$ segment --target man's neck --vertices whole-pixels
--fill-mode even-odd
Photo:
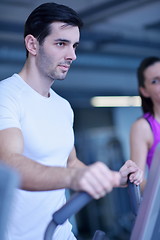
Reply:
[[[34,72],[33,69],[26,61],[25,65],[24,66],[19,74],[21,77],[27,84],[41,95],[45,97],[49,97],[50,95],[49,90],[50,92],[50,88],[54,81],[51,82],[50,80],[44,77],[40,76],[40,75],[34,68]]]

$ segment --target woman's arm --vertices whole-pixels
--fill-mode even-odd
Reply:
[[[139,119],[132,125],[130,133],[130,159],[134,161],[141,170],[145,173],[146,163],[147,155],[149,150],[153,143],[153,135],[149,124],[145,119],[141,118],[142,119]],[[145,178],[143,182],[141,185],[142,189],[144,189],[145,183]]]

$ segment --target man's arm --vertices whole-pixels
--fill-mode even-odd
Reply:
[[[77,168],[86,167],[86,164],[85,164],[77,158],[75,147],[74,146],[68,158],[67,167],[72,167],[73,169],[73,167]]]
[[[20,173],[21,181],[21,188],[25,190],[34,191],[53,190],[55,189],[68,188],[72,189],[76,191],[85,191],[89,193],[92,197],[97,199],[104,196],[108,192],[112,191],[113,187],[119,187],[121,179],[121,175],[119,172],[111,171],[105,164],[101,162],[97,162],[89,166],[87,166],[78,160],[74,147],[68,159],[68,164],[67,168],[45,166],[30,159],[24,156],[23,155],[23,138],[22,134],[20,130],[16,128],[10,128],[8,129],[0,131],[0,159],[10,166],[14,168]],[[126,169],[124,172],[126,173]]]
[[[119,172],[120,175],[118,177],[117,172],[113,171],[110,170],[105,164],[101,162],[97,162],[89,166],[88,167],[88,172],[87,170],[85,174],[85,170],[81,172],[77,173],[83,175],[83,178],[80,178],[84,181],[79,181],[78,184],[82,184],[82,187],[92,195],[92,191],[96,191],[94,190],[97,189],[97,193],[98,195],[98,190],[102,189],[103,192],[103,183],[106,184],[108,183],[108,187],[106,193],[111,191],[113,187],[126,187],[128,179],[135,184],[138,185],[142,182],[143,178],[143,172],[136,164],[136,163],[128,159],[120,169]],[[68,166],[71,167],[79,167],[83,168],[85,165],[77,159],[75,148],[72,151],[68,160]],[[76,180],[74,183],[73,181],[73,186],[76,185]],[[101,185],[97,185],[100,181]],[[97,178],[98,182],[94,180]],[[107,186],[104,186],[104,190],[105,188]]]
[[[30,159],[22,155],[23,153],[23,138],[22,134],[20,130],[16,128],[8,128],[10,129],[0,130],[0,159],[10,166],[14,168],[20,173],[21,179],[21,188],[26,190],[33,191],[37,191],[50,190],[64,188],[70,188],[76,191],[82,190],[87,192],[95,198],[99,198],[105,195],[106,193],[111,191],[113,187],[118,186],[120,181],[120,174],[112,171],[106,166],[102,163],[95,163],[90,166],[86,166],[77,159],[74,147],[68,159],[68,168],[57,167],[53,167],[45,166]]]
[[[8,128],[0,131],[0,159],[10,166],[17,170],[20,175],[21,179],[21,188],[25,190],[33,191],[54,190],[52,189],[68,188],[70,185],[70,173],[72,169],[57,167],[51,167],[45,166],[30,159],[24,156],[23,155],[23,137],[20,129],[16,128]]]
[[[120,176],[119,172],[116,172],[109,169],[105,164],[101,162],[97,162],[93,164],[87,166],[83,163],[77,158],[75,149],[74,147],[68,159],[68,168],[73,168],[77,171],[72,172],[73,174],[72,178],[73,180],[71,183],[71,188],[75,190],[82,190],[82,189],[87,192],[91,195],[97,198],[103,197],[107,192],[108,194],[111,190],[112,192],[113,187],[118,187],[120,183]]]

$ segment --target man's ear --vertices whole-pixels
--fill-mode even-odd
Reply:
[[[151,96],[149,94],[145,87],[141,87],[139,88],[141,95],[142,93],[142,96],[146,97],[146,98]]]
[[[32,35],[30,34],[26,36],[25,39],[25,44],[26,48],[28,51],[30,53],[35,56],[37,53],[38,46],[38,42],[37,39]]]

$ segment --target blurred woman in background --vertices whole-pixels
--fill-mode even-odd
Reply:
[[[130,137],[130,150],[131,154],[130,159],[137,163],[137,165],[145,172],[147,168],[149,170],[151,165],[155,149],[157,145],[160,141],[160,57],[148,57],[143,60],[140,64],[137,71],[137,75],[140,95],[142,101],[142,105],[143,115],[134,122],[131,128]],[[146,181],[145,179],[141,185],[142,192],[143,191]]]

